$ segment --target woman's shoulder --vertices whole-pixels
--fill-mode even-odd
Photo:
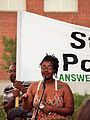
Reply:
[[[38,87],[38,85],[40,81],[33,81],[29,86],[27,90],[27,91],[31,92],[29,91],[36,91]]]
[[[68,90],[71,91],[71,90],[70,86],[66,83],[61,81],[58,81],[58,88],[62,88],[63,90],[68,91]]]
[[[60,85],[68,87],[68,84],[59,80],[58,81],[58,85]]]

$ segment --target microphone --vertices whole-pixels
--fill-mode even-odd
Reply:
[[[45,89],[46,77],[45,75],[43,82],[43,89]]]
[[[43,94],[44,96],[45,86],[46,80],[46,76],[45,76],[42,82],[42,86],[43,90],[42,88],[42,93],[40,97],[39,102],[37,106],[36,112],[35,113],[34,120],[37,120],[38,113],[39,107],[40,109],[40,104],[42,100]],[[41,110],[42,108],[44,106],[41,106]]]

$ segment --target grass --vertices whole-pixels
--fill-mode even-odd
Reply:
[[[4,110],[5,109],[0,109],[0,120],[6,120],[6,114]],[[4,97],[0,96],[0,105],[1,105],[3,98]]]

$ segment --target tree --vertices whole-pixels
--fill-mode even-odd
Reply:
[[[15,40],[11,38],[5,37],[7,36],[2,36],[3,43],[4,47],[4,52],[2,57],[3,59],[6,63],[6,64],[2,66],[4,67],[2,68],[7,69],[12,62],[16,62],[16,40]]]

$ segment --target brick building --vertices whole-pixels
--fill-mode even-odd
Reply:
[[[3,61],[2,57],[4,50],[4,48],[2,40],[2,35],[4,35],[8,37],[14,38],[16,37],[17,29],[17,11],[20,10],[24,10],[30,12],[31,12],[48,17],[56,19],[62,21],[83,26],[90,27],[90,11],[89,7],[90,3],[90,0],[57,0],[19,0],[17,3],[17,0],[0,0],[0,33],[0,67],[3,64],[5,64],[5,61]],[[6,80],[8,79],[8,75],[6,71],[2,70],[0,70],[0,80]]]

